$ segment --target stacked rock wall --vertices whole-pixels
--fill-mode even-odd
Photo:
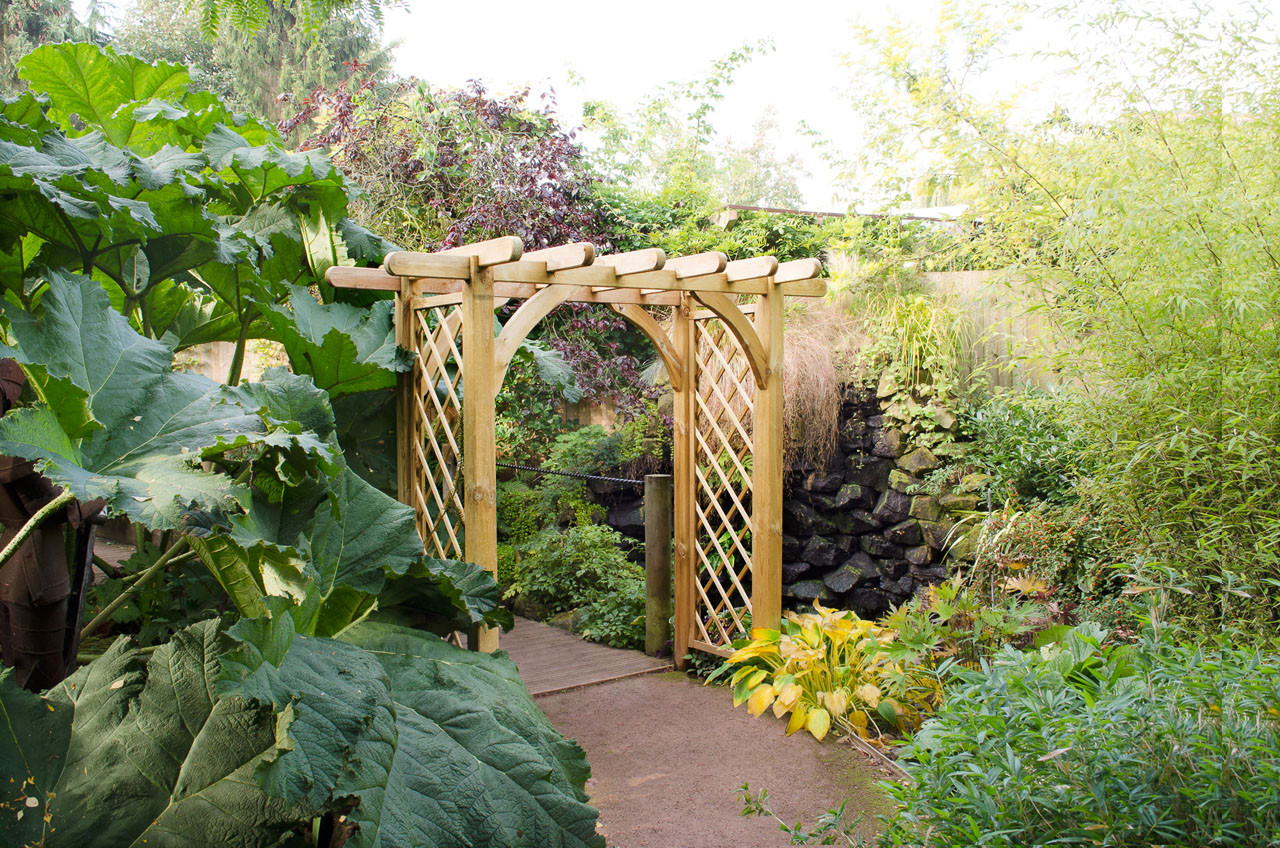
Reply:
[[[914,491],[941,462],[928,447],[916,446],[898,429],[886,423],[880,399],[874,387],[848,386],[844,394],[839,435],[835,453],[822,469],[809,466],[790,468],[786,481],[782,575],[784,603],[793,607],[809,606],[814,600],[876,618],[913,596],[919,587],[944,580],[949,560],[972,559],[970,541],[952,533],[960,513],[978,506],[978,498],[958,487],[934,496]],[[644,533],[641,491],[637,488],[593,480],[589,485],[593,500],[608,508],[606,522],[631,539],[642,543]],[[639,562],[641,549],[631,552]]]
[[[929,448],[912,446],[900,430],[886,424],[875,390],[853,385],[846,389],[837,452],[823,468],[793,468],[787,478],[788,495],[784,502],[783,597],[793,606],[805,605],[819,599],[823,604],[853,610],[863,617],[877,617],[912,596],[920,586],[941,582],[946,573],[943,550],[953,544],[949,537],[956,522],[953,512],[976,507],[975,496],[951,493],[939,497],[914,492],[927,474],[942,464]],[[952,558],[964,552],[955,549],[946,555]]]

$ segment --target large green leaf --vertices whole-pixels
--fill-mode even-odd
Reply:
[[[306,610],[293,612],[296,628],[305,634],[334,635],[379,607],[401,606],[399,614],[421,625],[449,629],[483,623],[510,626],[509,614],[500,608],[497,585],[485,571],[471,564],[425,558],[413,510],[376,489],[345,467],[325,482],[307,481],[276,494],[255,489],[243,515],[232,518],[230,531],[190,539],[190,543],[227,591],[244,616],[261,615],[272,597],[287,597],[303,603]]]
[[[440,846],[466,845],[604,846],[604,839],[595,832],[597,812],[587,804],[584,786],[590,771],[580,746],[563,738],[532,701],[512,662],[504,657],[462,650],[428,634],[380,623],[363,623],[352,628],[342,638],[373,655],[391,685],[396,717],[396,746],[377,760],[365,757],[356,763],[356,773],[340,787],[357,795],[361,802],[348,818],[361,827],[351,844],[358,846]]]
[[[604,846],[595,829],[596,811],[587,805],[583,789],[588,770],[580,749],[560,736],[537,708],[508,659],[464,651],[428,634],[383,624],[357,624],[340,641],[293,634],[289,611],[276,604],[272,617],[238,623],[230,631],[241,645],[227,657],[223,692],[267,704],[287,719],[280,723],[282,754],[259,767],[258,780],[270,794],[323,804],[331,795],[356,797],[359,803],[347,819],[359,827],[350,845],[425,848],[467,845],[540,846]]]
[[[294,287],[287,303],[270,309],[266,315],[284,346],[294,370],[310,374],[318,386],[328,391],[331,397],[389,387],[395,385],[396,373],[408,370],[412,364],[412,353],[396,346],[394,339],[393,304],[388,301],[377,302],[366,310],[340,303],[320,304],[305,287]]]
[[[338,437],[349,467],[355,470],[368,482],[385,493],[394,494],[397,486],[396,443],[396,393],[393,388],[347,394],[332,399],[332,404],[337,426]]]
[[[230,508],[245,492],[224,475],[202,470],[199,460],[253,444],[314,457],[329,463],[329,449],[316,436],[263,415],[263,406],[246,406],[245,397],[198,375],[171,371],[171,352],[164,344],[140,337],[112,307],[104,290],[90,279],[73,275],[52,275],[38,313],[7,305],[0,306],[15,345],[6,354],[78,389],[94,420],[102,426],[77,443],[70,441],[56,410],[43,406],[17,411],[0,420],[0,452],[40,461],[43,472],[56,483],[71,488],[81,500],[104,499],[111,508],[156,529],[176,529],[191,506],[214,511]],[[77,400],[73,392],[65,392],[67,404]]]
[[[144,663],[122,637],[100,658],[41,696],[18,689],[9,670],[0,673],[0,712],[10,719],[0,727],[0,766],[17,779],[4,800],[22,814],[0,816],[0,842],[42,846],[211,845],[244,847],[277,845],[316,811],[300,803],[270,797],[253,782],[257,768],[277,755],[277,739],[270,711],[240,698],[218,696],[216,685],[221,671],[217,622],[206,621],[179,632]]]
[[[70,135],[79,125],[100,130],[115,147],[136,147],[148,153],[155,134],[155,124],[139,123],[134,114],[138,104],[149,100],[178,97],[186,91],[190,78],[185,67],[162,62],[151,65],[130,55],[118,55],[109,48],[103,49],[87,42],[43,46],[29,53],[19,64],[19,74],[35,91],[47,94],[52,102],[50,113]]]

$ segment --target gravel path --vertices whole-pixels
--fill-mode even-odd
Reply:
[[[820,744],[807,735],[784,738],[782,722],[768,715],[753,719],[743,706],[734,711],[728,689],[703,686],[679,672],[641,676],[541,697],[537,702],[561,733],[577,740],[585,749],[594,773],[586,788],[600,814],[600,829],[615,848],[768,848],[790,844],[771,818],[743,818],[736,791],[746,781],[755,790],[767,787],[772,808],[787,821],[811,825],[819,814],[848,797],[847,813],[865,815],[864,833],[870,835],[874,818],[888,803],[874,782],[888,777],[859,752],[830,740]]]

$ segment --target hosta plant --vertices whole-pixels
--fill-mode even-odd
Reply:
[[[787,613],[780,630],[753,628],[751,641],[739,645],[716,676],[731,672],[735,708],[745,702],[752,715],[760,716],[769,708],[777,718],[790,714],[785,730],[788,736],[804,729],[821,741],[833,727],[865,737],[875,728],[912,729],[918,725],[923,710],[935,701],[937,690],[936,678],[924,671],[892,659],[885,649],[897,638],[895,632],[858,617],[854,612],[826,608],[815,602],[815,613]]]

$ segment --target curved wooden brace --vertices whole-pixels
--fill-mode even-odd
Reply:
[[[680,392],[683,387],[683,365],[671,339],[649,312],[643,306],[636,304],[616,304],[609,304],[610,309],[625,319],[647,336],[654,345],[666,369],[673,391]]]
[[[740,344],[756,382],[757,389],[762,389],[766,387],[769,375],[765,349],[753,325],[730,298],[723,293],[698,291],[692,293],[694,297],[724,322],[726,326]]]
[[[552,310],[570,298],[575,291],[570,286],[551,285],[544,288],[525,301],[505,323],[495,342],[494,351],[494,392],[500,390],[510,363],[519,347],[536,325]]]

